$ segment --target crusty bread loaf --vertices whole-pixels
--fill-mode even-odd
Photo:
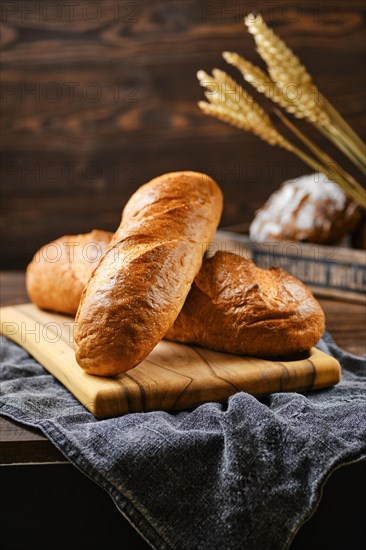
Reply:
[[[173,325],[166,335],[166,339],[184,343],[201,345],[211,349],[233,353],[254,356],[284,356],[298,353],[308,349],[319,341],[324,329],[325,318],[322,309],[308,288],[298,280],[280,268],[260,269],[253,263],[229,252],[217,252],[214,256],[204,261],[202,268],[195,280],[190,293],[181,312]]]
[[[68,314],[76,314],[82,292],[94,268],[106,250],[112,237],[112,233],[98,230],[94,230],[89,233],[77,235],[66,235],[45,245],[35,254],[26,271],[26,287],[30,300],[40,308]]]
[[[166,339],[205,346],[212,349],[241,354],[265,356],[286,355],[306,350],[318,341],[324,329],[324,316],[318,303],[307,288],[292,276],[280,269],[264,270],[256,268],[254,264],[231,253],[216,253],[214,257],[205,261],[193,284],[184,306],[175,322],[166,335]],[[93,231],[83,235],[65,236],[39,249],[27,270],[27,288],[32,301],[44,309],[75,314],[84,288],[101,253],[108,245],[113,233]],[[47,258],[54,258],[57,251],[57,261],[46,261]],[[259,316],[263,323],[257,324]]]
[[[285,181],[278,190],[273,193],[262,207],[256,213],[250,227],[250,238],[255,241],[276,241],[280,240],[301,241],[316,243],[335,243],[345,235],[353,231],[360,219],[361,209],[344,194],[343,190],[335,183],[326,179],[326,175],[314,173],[292,180]]]
[[[206,175],[193,172],[177,172],[164,175],[155,179],[139,188],[126,205],[120,226],[114,236],[110,246],[94,271],[82,295],[76,318],[75,345],[77,362],[88,373],[111,376],[130,369],[140,363],[164,336],[179,314],[193,282],[201,267],[204,253],[213,237],[221,217],[223,202],[222,194],[216,183]]]

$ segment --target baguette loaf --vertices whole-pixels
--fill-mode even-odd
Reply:
[[[175,322],[166,335],[166,339],[191,344],[197,344],[215,350],[252,356],[269,357],[292,355],[309,349],[318,342],[324,330],[325,321],[322,309],[308,288],[298,280],[280,268],[265,270],[256,267],[254,263],[228,252],[217,252],[214,256],[204,261],[201,271],[196,278],[183,308]]]
[[[111,376],[129,370],[141,362],[164,336],[179,314],[193,282],[201,267],[204,253],[213,237],[221,217],[223,202],[222,194],[216,183],[206,175],[193,172],[178,172],[164,175],[155,179],[139,188],[126,205],[120,226],[117,230],[107,251],[93,272],[82,295],[76,318],[75,345],[77,363],[88,373]]]
[[[280,269],[264,270],[258,269],[251,263],[233,254],[222,252],[205,261],[193,284],[182,310],[167,334],[166,339],[205,346],[212,349],[235,353],[264,356],[287,355],[308,349],[319,340],[324,328],[324,316],[319,305],[308,289],[292,276]],[[27,270],[27,288],[32,301],[44,309],[75,314],[84,288],[95,265],[88,245],[98,243],[105,250],[113,234],[102,231],[93,231],[87,234],[63,237],[39,249]],[[64,253],[58,255],[57,261],[45,263],[45,255],[48,247],[52,248],[56,243]],[[273,325],[268,339],[270,318],[280,320],[282,311],[282,322]],[[284,291],[286,282],[291,285],[293,299]],[[74,256],[71,263],[65,243],[69,243]],[[259,316],[265,317],[266,309],[269,317],[261,324],[255,324]],[[248,293],[249,299],[244,303],[245,296],[252,285],[258,285]],[[257,341],[262,330],[264,337],[263,341]],[[262,285],[266,280],[270,285]],[[277,300],[272,300],[277,292]]]
[[[77,235],[66,235],[44,246],[35,254],[26,271],[26,287],[30,300],[40,308],[74,315],[77,310],[82,292],[93,270],[106,250],[112,237],[112,233],[98,230],[94,230],[89,233]]]

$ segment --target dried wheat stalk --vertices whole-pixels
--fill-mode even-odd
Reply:
[[[365,145],[344,120],[318,90],[306,68],[302,65],[300,61],[286,45],[265,23],[260,15],[249,14],[245,19],[245,23],[249,31],[254,37],[258,52],[266,63],[272,80],[284,95],[283,99],[287,98],[289,89],[295,88],[298,96],[293,102],[289,96],[288,109],[284,104],[280,105],[299,118],[304,118],[313,124],[344,153],[351,159],[362,172],[366,174],[365,151]]]
[[[285,99],[288,95],[289,86],[297,89],[296,97],[300,95],[294,104],[297,108],[294,114],[300,118],[305,118],[322,126],[327,126],[330,122],[328,116],[318,104],[315,98],[318,98],[320,94],[310,75],[300,61],[278,36],[270,29],[267,26],[260,15],[256,16],[251,14],[244,19],[249,31],[254,37],[257,47],[258,52],[266,63],[272,80],[282,92]]]
[[[223,56],[226,61],[237,68],[241,73],[244,79],[254,87],[258,91],[282,107],[297,118],[306,118],[308,121],[316,124],[317,118],[315,112],[310,112],[307,117],[305,110],[300,108],[298,102],[290,97],[288,93],[284,94],[282,90],[260,69],[245,59],[234,52],[223,52]],[[349,149],[349,145],[343,143],[350,139],[341,136],[339,131],[329,121],[325,127],[321,125],[317,127],[326,137],[336,144],[338,148],[350,158],[360,170],[364,172],[364,165],[360,159],[358,154]],[[329,104],[326,108],[330,113],[332,108]],[[324,106],[326,101],[323,97]]]
[[[286,141],[277,131],[266,113],[243,88],[232,79],[225,72],[215,69],[212,77],[203,71],[197,72],[197,77],[201,85],[207,89],[205,95],[209,102],[199,102],[199,106],[205,114],[210,114],[243,130],[250,131],[268,143],[286,148]]]
[[[244,131],[250,131],[271,145],[276,145],[293,153],[306,163],[317,172],[323,172],[329,176],[334,173],[329,166],[321,164],[319,161],[314,159],[295,146],[277,131],[270,118],[265,112],[245,90],[230,77],[225,72],[215,69],[212,76],[200,70],[197,75],[201,85],[206,88],[205,94],[208,102],[200,101],[198,105],[205,114],[213,116]],[[339,176],[332,176],[333,180]]]
[[[303,118],[312,123],[352,159],[358,167],[365,169],[365,161],[361,146],[361,141],[337,112],[322,96],[314,84],[310,75],[300,61],[276,34],[268,28],[261,17],[250,15],[245,20],[250,32],[254,35],[259,53],[267,63],[270,77],[257,67],[234,52],[223,52],[224,59],[230,64],[238,68],[244,79],[260,92],[298,118]],[[315,155],[316,159],[297,147],[279,132],[263,109],[239,84],[223,71],[214,68],[212,76],[202,71],[197,72],[197,76],[202,86],[206,88],[205,96],[208,102],[199,101],[199,106],[205,114],[213,116],[242,130],[250,131],[271,145],[277,145],[295,154],[316,171],[323,172],[331,179],[337,182],[348,195],[359,204],[366,208],[366,198],[365,191],[359,183],[336,163],[279,112],[279,116],[286,125]],[[299,99],[290,97],[285,91],[289,83],[295,84],[301,92]],[[316,96],[322,99],[323,105],[314,101]]]
[[[282,92],[264,72],[260,69],[234,52],[223,52],[223,58],[230,64],[236,67],[241,73],[244,79],[254,87],[258,91],[274,102],[285,108],[287,110],[295,114],[297,109],[296,104],[292,105],[288,97],[285,97]]]

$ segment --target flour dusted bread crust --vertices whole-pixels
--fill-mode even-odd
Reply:
[[[304,241],[315,243],[333,243],[354,229],[360,219],[360,208],[348,198],[337,184],[329,180],[320,172],[284,182],[280,188],[272,194],[262,208],[257,211],[250,227],[250,238],[255,241],[275,241],[279,240]]]
[[[191,344],[202,345],[210,349],[251,356],[270,357],[291,355],[307,350],[318,342],[324,330],[325,321],[322,309],[307,287],[298,280],[280,268],[265,270],[256,267],[254,263],[228,252],[219,252],[205,261],[200,272],[196,278],[183,308],[175,322],[166,335],[166,339]]]
[[[77,235],[66,235],[45,245],[35,254],[26,271],[26,287],[30,300],[42,309],[74,315],[77,310],[82,292],[93,270],[110,243],[112,233],[98,230],[94,230],[88,233]]]
[[[179,314],[193,282],[201,267],[204,253],[212,239],[219,223],[223,204],[222,194],[216,183],[206,175],[193,172],[177,172],[164,175],[155,179],[139,188],[126,205],[120,226],[116,232],[107,251],[95,269],[83,293],[76,318],[75,345],[77,362],[88,373],[111,376],[130,369],[140,363],[164,336]]]

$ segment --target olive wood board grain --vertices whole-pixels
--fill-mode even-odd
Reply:
[[[133,412],[161,410],[169,411],[187,409],[212,401],[224,403],[232,394],[244,391],[260,398],[274,392],[305,391],[315,390],[338,384],[341,375],[339,362],[314,347],[301,357],[284,360],[273,360],[240,356],[211,351],[207,349],[174,343],[162,340],[142,363],[129,371],[114,377],[102,377],[86,374],[76,362],[73,345],[74,318],[44,311],[31,304],[23,304],[1,308],[1,333],[20,345],[60,382],[92,413],[99,418],[107,418]]]

